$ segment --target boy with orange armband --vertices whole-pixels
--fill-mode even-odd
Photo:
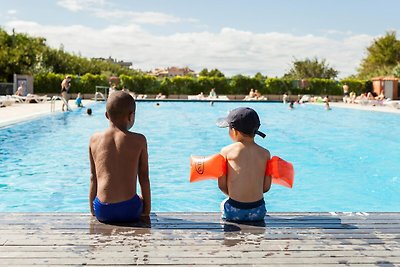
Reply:
[[[229,127],[229,135],[234,143],[223,148],[220,153],[225,157],[227,164],[226,174],[218,178],[218,185],[221,191],[225,193],[229,197],[221,203],[222,218],[231,221],[255,221],[264,220],[266,211],[263,193],[268,192],[271,185],[271,177],[265,175],[266,171],[266,163],[270,158],[270,152],[264,148],[255,143],[254,138],[256,134],[264,138],[265,134],[259,131],[260,121],[257,113],[251,108],[244,107],[232,110],[226,118],[218,120],[217,124],[220,127]]]

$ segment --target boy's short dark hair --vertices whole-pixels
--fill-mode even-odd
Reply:
[[[118,92],[113,92],[109,97],[107,101],[106,110],[111,119],[117,119],[127,115],[132,112],[135,112],[136,106],[134,98],[129,94],[125,92],[121,91],[116,91]]]

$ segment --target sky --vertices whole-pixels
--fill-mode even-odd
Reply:
[[[112,57],[118,60],[131,61],[134,68],[146,71],[153,69],[173,66],[188,67],[198,72],[205,68],[212,69],[217,68],[228,76],[242,74],[251,76],[259,72],[270,77],[280,77],[289,71],[294,60],[302,60],[309,58],[325,59],[329,66],[339,71],[339,79],[356,73],[361,61],[366,55],[366,48],[377,38],[381,37],[388,31],[400,31],[400,21],[398,17],[400,7],[400,0],[223,0],[113,0],[0,0],[0,27],[11,33],[13,28],[17,32],[46,38],[48,45],[56,49],[62,45],[66,51],[88,57]]]

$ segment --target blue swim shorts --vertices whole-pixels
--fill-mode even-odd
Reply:
[[[252,202],[246,203],[248,202],[242,202],[236,201],[230,198],[226,198],[221,204],[222,218],[229,221],[259,221],[264,220],[266,213],[265,201],[262,199],[258,201]]]
[[[143,210],[143,202],[141,198],[136,194],[132,199],[116,203],[103,203],[96,197],[93,202],[94,208],[94,212],[96,217],[100,222],[109,223],[127,223],[137,221],[140,217]]]

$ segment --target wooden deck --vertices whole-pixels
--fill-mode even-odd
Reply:
[[[230,223],[221,221],[218,213],[162,213],[152,214],[150,224],[140,223],[128,226],[107,225],[99,223],[88,214],[72,213],[0,213],[0,266],[63,265],[96,265],[101,266],[134,265],[173,265],[189,266],[196,265],[205,266],[226,265],[249,266],[286,266],[290,265],[303,266],[334,266],[338,265],[377,266],[400,266],[400,213],[271,213],[265,219],[265,224],[251,225]]]

